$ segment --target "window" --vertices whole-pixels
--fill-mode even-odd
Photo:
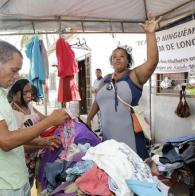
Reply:
[[[157,94],[162,95],[178,95],[178,94],[180,90],[182,85],[188,83],[188,72],[183,72],[181,73],[169,73],[157,74],[157,88],[156,90]]]

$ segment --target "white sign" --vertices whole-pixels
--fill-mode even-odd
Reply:
[[[156,33],[157,42],[159,51],[159,62],[155,71],[155,73],[165,73],[186,72],[190,70],[188,69],[195,70],[195,20],[192,20],[192,21],[185,23],[169,29],[157,32]],[[145,46],[146,42],[145,40],[139,40],[141,41],[137,41],[137,46],[139,47],[139,51],[145,50]]]
[[[159,62],[157,67],[155,71],[155,73],[172,72],[185,72],[189,70],[189,68],[195,67],[195,22],[193,19],[192,21],[179,25],[170,29],[161,31],[156,33],[157,43],[158,41],[159,57]]]

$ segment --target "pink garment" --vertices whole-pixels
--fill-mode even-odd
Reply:
[[[56,46],[56,53],[58,64],[58,76],[63,78],[68,76],[72,76],[79,71],[77,63],[76,63],[74,51],[72,50],[70,45],[62,38],[61,38],[57,41]]]
[[[104,171],[99,168],[98,168],[96,164],[94,164],[93,167],[80,177],[74,182],[80,187],[81,191],[87,194],[92,195],[110,196],[112,195],[112,193],[109,189],[108,182],[108,176]]]
[[[64,127],[63,128],[60,132],[60,133],[62,144],[64,148],[63,154],[60,154],[60,159],[62,160],[66,160],[68,153],[69,150],[74,141],[75,133],[75,120],[71,119],[68,120],[64,123]]]
[[[78,88],[74,80],[74,77],[73,76],[69,76],[71,77],[60,78],[59,82],[58,97],[58,102],[62,103],[64,102],[68,102],[72,101],[81,100]]]

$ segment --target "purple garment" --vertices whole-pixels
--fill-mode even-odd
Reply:
[[[75,135],[74,143],[76,144],[80,143],[83,144],[88,143],[92,146],[96,146],[97,144],[101,143],[101,141],[97,136],[97,135],[90,130],[89,130],[85,124],[80,122],[76,122],[75,131],[76,132]]]
[[[48,187],[49,183],[49,182],[46,175],[44,171],[44,167],[45,168],[47,163],[50,162],[48,163],[54,162],[57,158],[58,160],[58,157],[60,153],[63,149],[63,147],[60,148],[54,151],[49,151],[51,150],[46,151],[41,159],[39,168],[38,179],[41,185],[42,190],[46,189]],[[72,167],[75,163],[81,161],[83,156],[84,156],[84,153],[80,152],[82,153],[77,153],[77,154],[73,156],[72,161],[68,161],[66,164],[66,168]]]
[[[74,164],[82,160],[82,158],[85,154],[82,152],[78,152],[80,153],[75,154],[72,159],[72,160],[67,162],[66,168],[72,167]]]
[[[40,160],[40,162],[38,174],[38,180],[41,185],[42,190],[46,189],[48,184],[48,182],[45,175],[44,170],[45,166],[47,162],[54,162],[56,160],[63,149],[62,145],[61,147],[53,151],[49,150],[49,149],[45,151],[45,152]]]
[[[60,184],[65,181],[66,177],[66,169],[73,166],[75,163],[80,162],[81,162],[81,160],[84,155],[85,154],[81,152],[74,155],[71,161],[68,161],[68,162],[64,160],[65,161],[58,160],[51,163],[46,162],[44,170],[44,175],[46,179],[47,185],[47,190],[51,191],[57,187]]]
[[[101,140],[97,137],[95,133],[94,133],[90,130],[87,127],[84,123],[76,122],[75,125],[75,136],[74,143],[76,144],[80,143],[82,144],[89,143],[91,146],[95,146],[101,142]],[[61,147],[53,151],[49,150],[49,149],[44,152],[41,157],[40,162],[38,174],[38,179],[41,186],[42,190],[46,189],[49,183],[48,182],[45,175],[44,170],[46,163],[49,162],[49,163],[53,162],[57,159],[58,159],[60,153],[61,153],[63,149],[62,145]],[[75,162],[81,161],[82,156],[84,156],[84,154],[83,153],[79,153],[75,155],[71,161],[67,162],[66,168],[70,167],[75,164]],[[60,137],[60,127],[55,131],[54,135]]]
[[[56,160],[63,149],[62,145],[61,147],[58,147],[60,148],[53,150],[55,151],[48,150],[50,149],[45,150],[43,154],[41,156],[39,167],[38,176],[38,180],[41,186],[42,190],[46,189],[48,184],[48,182],[45,175],[44,170],[45,166],[47,162],[54,162]],[[59,136],[59,129],[57,129],[54,134],[55,136]]]

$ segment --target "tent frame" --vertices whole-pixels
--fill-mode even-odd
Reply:
[[[39,17],[28,17],[17,15],[8,15],[4,14],[0,16],[0,20],[4,23],[15,22],[22,22],[19,24],[9,32],[0,32],[0,36],[13,35],[23,35],[46,34],[70,34],[77,33],[75,34],[88,33],[92,34],[95,33],[144,33],[141,27],[136,29],[132,27],[139,23],[143,23],[145,19],[143,20],[126,20],[106,19],[88,18],[82,19],[84,18],[74,18],[63,16]],[[174,23],[188,16],[195,14],[195,0],[189,0],[184,3],[180,5],[161,14],[164,18],[159,24],[159,29],[163,29],[167,28],[170,24]],[[36,29],[36,25],[40,23],[45,23],[48,22],[56,22],[55,27],[57,28],[54,30],[45,31],[37,28]],[[187,6],[187,5],[191,5],[192,9],[190,12],[185,10],[178,14],[170,15],[174,12]],[[147,0],[143,0],[144,3],[145,13],[148,13],[149,10]],[[7,0],[0,8],[1,9],[7,5],[11,0]],[[71,27],[69,29],[68,24],[72,24],[75,29]],[[62,28],[62,23],[67,26]],[[9,25],[6,29],[9,30]],[[23,30],[20,29],[22,26]],[[18,29],[19,32],[17,32],[17,27]],[[28,24],[21,24],[26,23]],[[144,17],[147,18],[147,16]],[[25,28],[25,33],[24,31]]]

